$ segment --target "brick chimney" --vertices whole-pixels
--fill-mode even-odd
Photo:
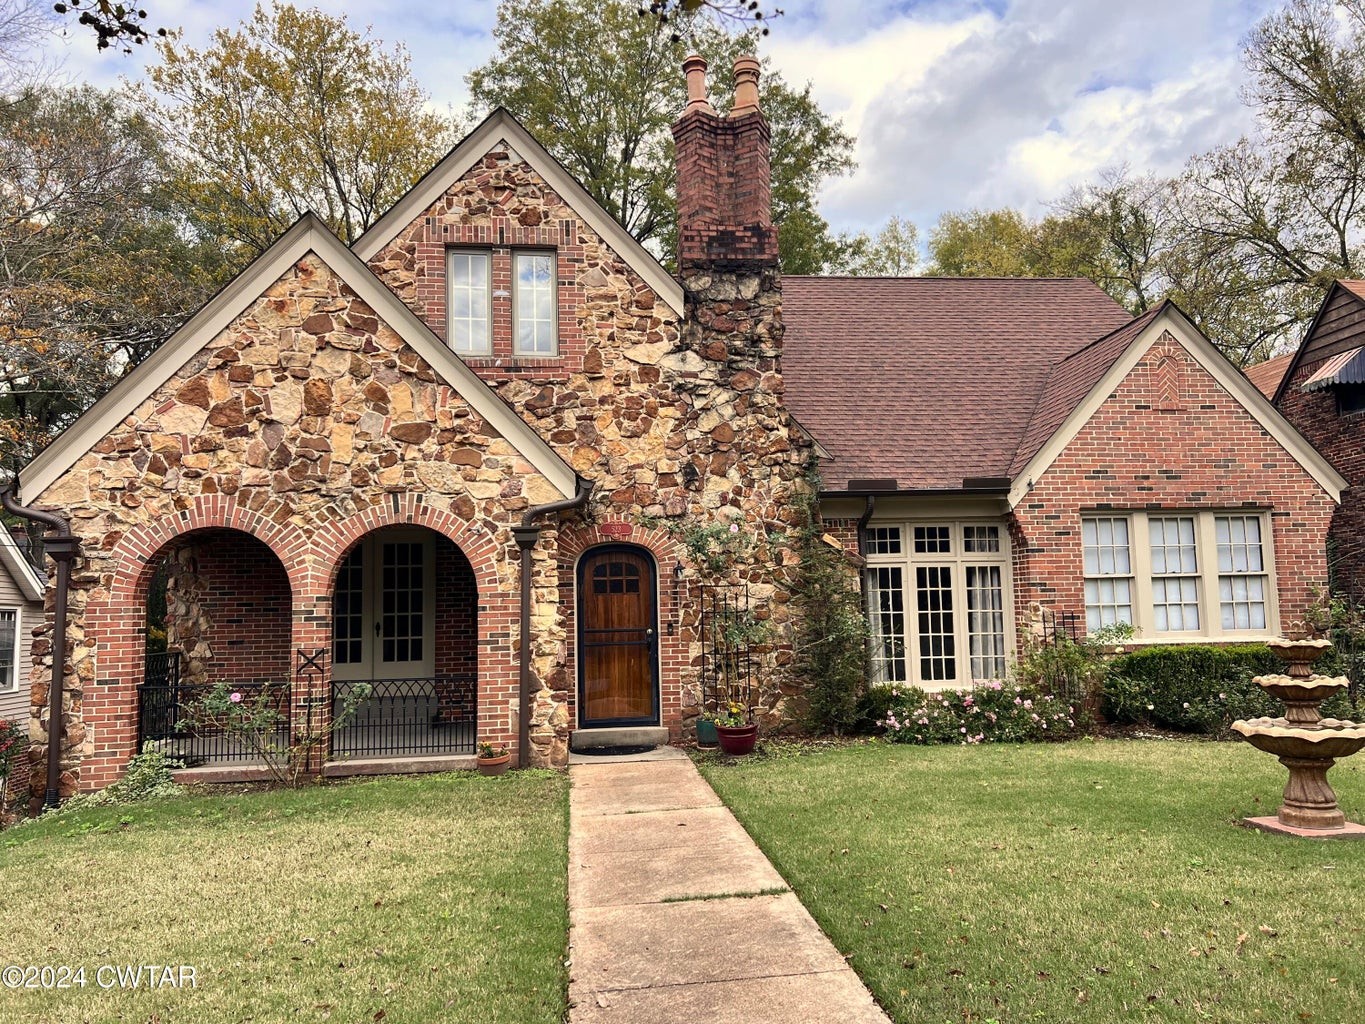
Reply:
[[[759,102],[759,62],[752,56],[739,57],[734,63],[735,101],[728,117],[717,116],[707,97],[706,61],[695,54],[684,62],[689,102],[672,130],[676,145],[679,230],[679,269],[762,267],[775,267],[778,259],[777,231],[771,220],[770,128]]]

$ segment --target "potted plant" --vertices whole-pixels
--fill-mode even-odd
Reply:
[[[697,717],[696,724],[697,744],[699,748],[712,749],[718,745],[718,736],[716,726],[716,716],[714,712],[704,711]]]
[[[721,751],[731,755],[744,755],[753,752],[757,735],[757,724],[752,722],[750,712],[740,703],[731,700],[715,717],[715,726]]]
[[[486,742],[478,742],[477,747],[476,765],[480,774],[486,776],[496,776],[504,774],[510,766],[511,755],[509,749],[505,745]]]

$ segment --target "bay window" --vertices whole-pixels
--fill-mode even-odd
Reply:
[[[1260,513],[1187,512],[1136,512],[1129,515],[1096,515],[1081,518],[1086,616],[1089,633],[1114,624],[1129,624],[1141,635],[1170,638],[1219,636],[1238,633],[1265,634],[1274,630],[1265,517]]]

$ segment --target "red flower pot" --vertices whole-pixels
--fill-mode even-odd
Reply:
[[[476,757],[476,765],[480,774],[486,776],[497,776],[506,773],[510,767],[511,753],[509,752],[499,757],[490,758]]]
[[[721,750],[725,753],[731,755],[745,755],[752,752],[756,743],[758,728],[755,723],[747,726],[733,727],[717,725],[716,729]]]

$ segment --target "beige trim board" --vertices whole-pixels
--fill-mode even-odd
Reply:
[[[1338,503],[1348,483],[1331,465],[1226,358],[1174,304],[1168,303],[1119,357],[1092,390],[1014,479],[1008,498],[1009,509],[1014,509],[1027,495],[1033,483],[1039,480],[1137,365],[1164,332],[1169,332],[1193,359],[1220,384],[1315,481]]]
[[[8,571],[22,595],[30,601],[41,601],[44,597],[45,586],[40,576],[21,551],[8,529],[0,524],[0,562]]]
[[[353,252],[366,263],[471,169],[501,142],[532,167],[609,246],[624,260],[679,317],[683,314],[683,288],[634,237],[601,207],[586,190],[508,111],[499,106],[353,244]]]
[[[522,418],[470,369],[311,212],[304,215],[267,250],[214,297],[177,332],[98,401],[18,475],[26,501],[34,502],[105,435],[114,430],[193,356],[258,300],[268,287],[308,253],[314,253],[483,417],[505,438],[567,499],[577,493],[577,475]]]

